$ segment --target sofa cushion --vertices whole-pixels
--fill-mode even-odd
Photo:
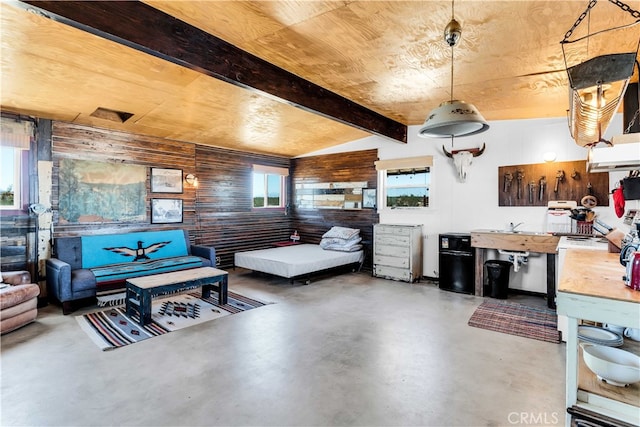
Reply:
[[[119,234],[85,236],[81,237],[82,245],[82,268],[92,268],[117,264],[189,255],[188,247],[183,230],[165,230],[161,231],[138,232]]]
[[[23,285],[9,286],[0,290],[0,310],[17,305],[23,302],[36,297],[40,294],[39,286],[35,284],[25,284]]]
[[[108,285],[114,283],[123,283],[128,278],[130,278],[179,270],[201,267],[203,263],[201,258],[194,256],[177,256],[168,258],[107,265],[90,269],[95,276],[98,286]]]
[[[0,311],[0,319],[5,319],[16,316],[24,312],[30,311],[37,308],[38,300],[35,296],[22,302],[10,307],[5,308]]]
[[[71,282],[72,292],[76,293],[80,291],[90,290],[96,288],[96,279],[94,273],[89,269],[77,269],[75,270],[71,270]]]
[[[11,317],[3,317],[0,321],[0,333],[3,334],[10,332],[32,322],[36,319],[37,315],[37,308],[33,308],[33,309],[23,312]]]
[[[64,238],[59,238],[54,240],[55,252],[55,257],[69,264],[72,271],[73,270],[82,268],[82,244],[81,237],[66,237]]]

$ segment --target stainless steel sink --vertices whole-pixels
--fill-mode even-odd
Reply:
[[[531,231],[521,230],[517,230],[513,231],[509,230],[486,230],[491,233],[509,234],[513,234],[534,235],[545,235],[549,233],[543,232]]]

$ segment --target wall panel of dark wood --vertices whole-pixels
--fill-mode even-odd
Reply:
[[[195,144],[161,139],[62,122],[54,122],[52,129],[52,147],[53,169],[52,208],[54,215],[54,237],[77,235],[116,233],[135,231],[181,228],[189,230],[193,241],[196,228],[195,199],[195,189],[185,185],[183,194],[152,193],[147,190],[147,220],[143,222],[95,222],[61,223],[58,216],[59,196],[59,170],[60,160],[64,158],[142,165],[149,167],[147,171],[147,189],[149,189],[150,167],[182,169],[184,174],[195,172]],[[179,198],[183,200],[183,224],[150,224],[150,198]]]
[[[377,150],[365,150],[363,151],[297,158],[292,161],[292,196],[291,200],[295,200],[295,185],[303,183],[346,182],[367,182],[367,188],[377,188],[377,174],[374,163],[378,158]],[[319,243],[323,234],[333,226],[340,226],[360,229],[363,240],[366,244],[367,254],[365,261],[365,267],[370,269],[372,265],[370,256],[373,238],[373,225],[379,221],[379,216],[375,209],[297,209],[293,206],[292,211],[293,222],[291,227],[301,235],[301,241],[312,243]]]
[[[202,244],[214,246],[220,259],[220,265],[226,268],[234,265],[234,252],[272,247],[273,242],[287,240],[291,232],[291,218],[284,209],[253,209],[253,195],[252,172],[254,164],[288,168],[291,161],[287,158],[240,152],[212,147],[197,145],[196,152],[197,174],[200,184],[197,191],[198,241]]]
[[[379,220],[377,213],[371,209],[354,210],[302,209],[253,209],[252,204],[252,172],[254,164],[286,168],[294,167],[289,181],[288,200],[293,201],[295,182],[360,181],[367,182],[368,187],[376,187],[376,174],[374,163],[377,158],[377,150],[294,159],[256,154],[143,136],[61,122],[54,122],[52,132],[53,181],[52,208],[54,215],[54,237],[177,228],[188,229],[193,243],[215,247],[223,269],[234,266],[234,252],[272,247],[275,242],[287,240],[294,230],[298,230],[304,242],[319,243],[322,234],[334,225],[359,228],[365,241],[372,242],[372,225]],[[59,201],[58,182],[60,159],[64,158],[137,164],[151,167],[183,169],[184,174],[193,173],[198,177],[199,186],[195,188],[185,185],[183,194],[167,194],[147,193],[147,207],[152,197],[182,198],[184,203],[184,222],[180,224],[151,224],[148,207],[147,221],[126,223],[60,223],[57,212]],[[146,184],[149,190],[149,175]]]
[[[177,228],[185,228],[189,231],[193,243],[215,247],[220,260],[219,266],[225,268],[233,266],[233,254],[237,251],[270,247],[273,242],[286,240],[291,233],[290,220],[284,209],[252,209],[252,169],[254,164],[289,168],[290,159],[285,158],[238,152],[188,143],[161,139],[59,122],[55,122],[53,128],[53,185],[54,237]],[[147,221],[126,223],[60,223],[58,215],[58,184],[59,166],[61,158],[67,158],[126,163],[148,166],[147,189],[147,207],[152,197],[181,198],[184,204],[184,220],[182,224],[150,224],[149,207],[147,213]],[[149,175],[151,167],[182,169],[184,174],[193,173],[198,177],[199,185],[196,189],[185,184],[183,194],[150,193],[149,188]]]

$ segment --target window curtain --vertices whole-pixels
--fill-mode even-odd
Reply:
[[[431,167],[433,164],[433,156],[422,156],[420,157],[402,158],[398,159],[380,160],[375,162],[376,169],[377,171],[386,170],[416,169],[420,168]]]
[[[17,148],[23,150],[29,150],[31,138],[34,136],[34,126],[32,122],[26,121],[20,121],[3,117],[2,116],[0,124],[0,142],[2,146]]]
[[[286,168],[277,167],[261,165],[253,165],[253,172],[259,173],[279,175],[282,176],[289,176],[289,170]]]

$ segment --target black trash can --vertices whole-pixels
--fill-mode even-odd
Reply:
[[[508,261],[498,260],[489,260],[485,262],[487,290],[490,297],[500,299],[507,299],[509,282],[509,275],[512,263]]]

